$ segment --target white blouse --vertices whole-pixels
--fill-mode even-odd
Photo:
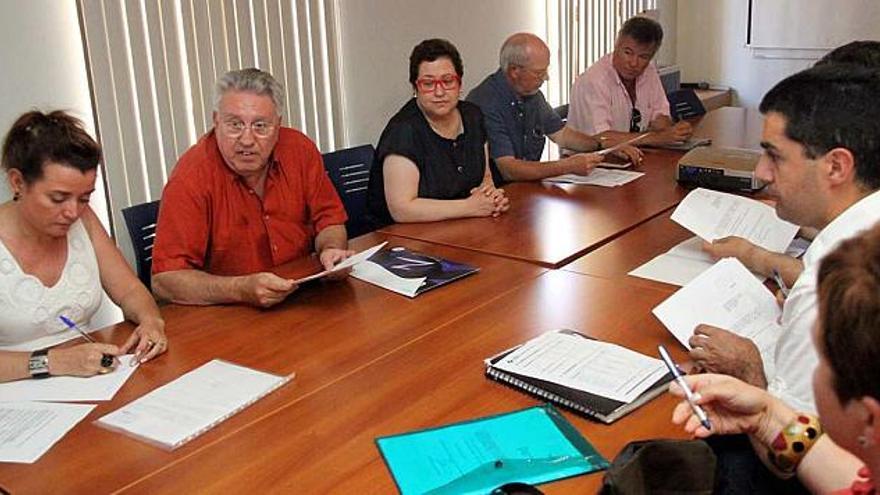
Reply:
[[[53,287],[47,287],[35,276],[24,273],[4,243],[0,240],[0,346],[12,345],[71,331],[58,319],[62,314],[85,329],[100,305],[103,293],[95,251],[82,220],[77,220],[68,231],[68,255],[59,280]]]

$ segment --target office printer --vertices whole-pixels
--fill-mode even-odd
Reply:
[[[711,146],[694,148],[681,157],[676,168],[676,179],[684,185],[722,190],[753,192],[764,186],[755,176],[755,169],[761,155],[760,151],[746,149],[718,147]]]

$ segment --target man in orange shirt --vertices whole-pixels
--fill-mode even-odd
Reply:
[[[266,308],[279,302],[298,287],[293,282],[271,273],[271,268],[316,251],[324,267],[329,268],[353,253],[347,249],[346,212],[323,167],[321,156],[313,142],[300,132],[281,126],[281,100],[284,90],[271,75],[256,68],[227,72],[218,82],[213,117],[214,127],[181,157],[164,189],[157,226],[152,265],[152,290],[158,298],[184,304],[246,303]]]

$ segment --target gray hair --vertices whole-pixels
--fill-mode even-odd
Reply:
[[[221,98],[227,91],[242,91],[270,97],[275,105],[277,115],[281,115],[283,108],[284,89],[280,83],[270,74],[255,68],[228,71],[218,79],[215,87],[214,110],[218,111]]]
[[[526,33],[518,33],[509,37],[503,44],[500,51],[499,60],[500,68],[506,72],[511,65],[524,66],[528,65],[529,60],[528,47],[529,35]]]

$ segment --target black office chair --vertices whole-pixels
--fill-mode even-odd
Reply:
[[[122,213],[129,233],[134,250],[138,277],[149,290],[151,285],[152,248],[154,243],[156,226],[160,202],[159,200],[122,209]]]
[[[569,104],[565,104],[554,108],[554,110],[563,122],[567,122],[567,118],[569,110]]]
[[[701,116],[705,114],[706,110],[696,93],[693,89],[683,89],[672,92],[667,95],[670,105],[671,116],[675,120],[687,119]]]
[[[350,239],[374,230],[371,224],[366,218],[367,208],[367,192],[370,176],[370,171],[375,151],[371,144],[340,150],[323,155],[324,166],[342,201],[349,218],[345,225]]]

